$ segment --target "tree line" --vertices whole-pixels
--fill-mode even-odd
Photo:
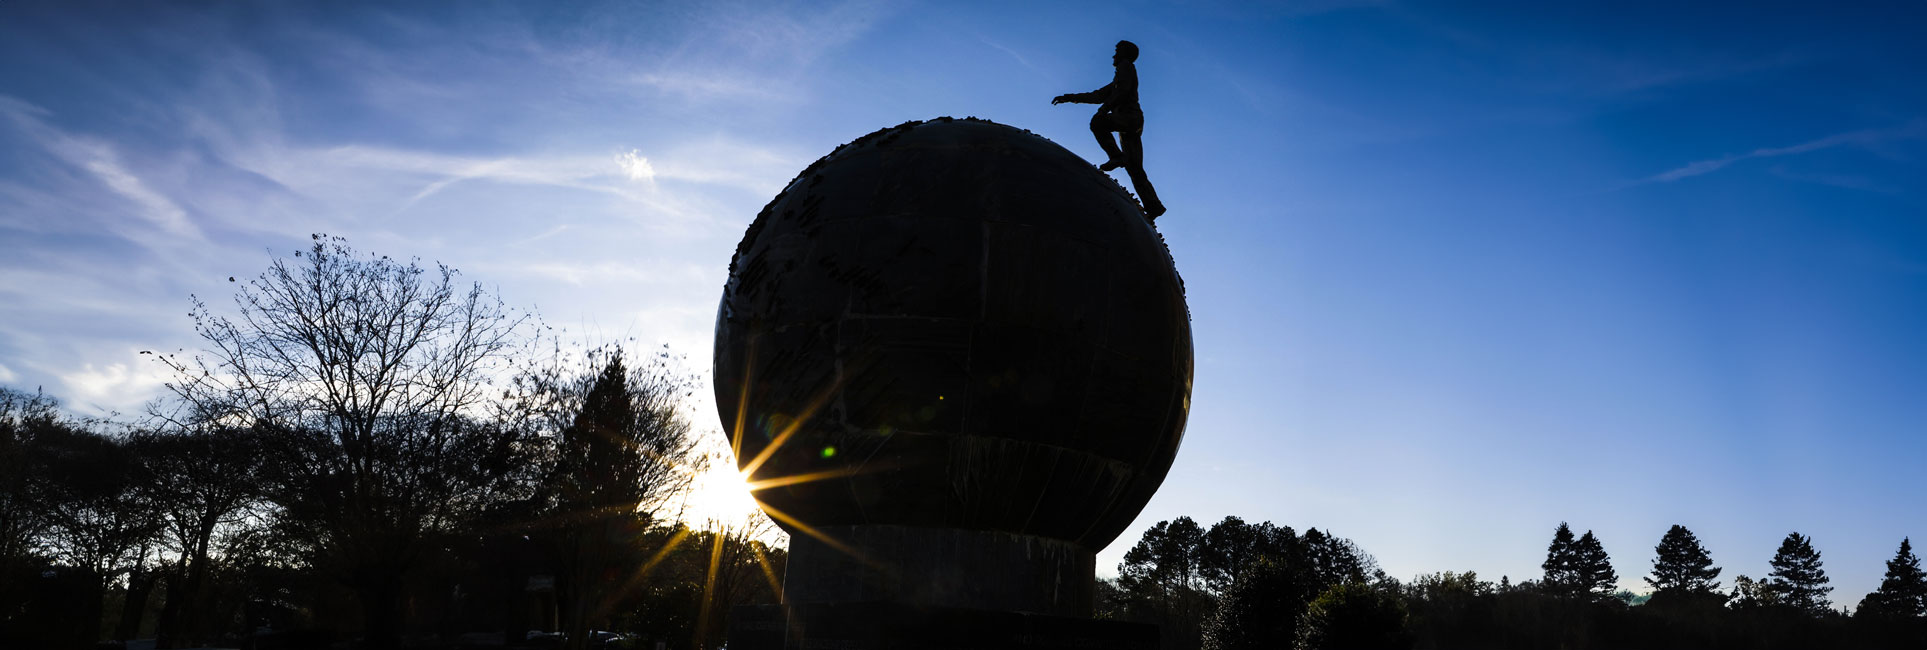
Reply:
[[[1578,535],[1563,521],[1554,531],[1538,580],[1486,582],[1473,572],[1428,574],[1403,582],[1384,573],[1369,554],[1350,541],[1313,528],[1299,534],[1288,526],[1248,523],[1234,515],[1205,529],[1187,516],[1155,524],[1126,554],[1115,580],[1098,580],[1098,617],[1159,624],[1164,648],[1248,649],[1667,648],[1723,649],[1780,648],[1927,648],[1927,579],[1909,539],[1902,539],[1878,589],[1862,598],[1850,614],[1830,607],[1828,582],[1819,553],[1805,535],[1789,533],[1770,562],[1773,571],[1760,580],[1736,575],[1732,590],[1723,590],[1710,554],[1689,529],[1675,524],[1658,540],[1646,582],[1652,593],[1641,597],[1623,589],[1600,540],[1590,530]]]
[[[665,351],[640,357],[616,345],[593,348],[569,345],[450,268],[356,253],[341,239],[317,235],[308,249],[280,259],[236,291],[234,309],[220,312],[195,299],[192,315],[205,352],[155,355],[173,371],[166,397],[127,421],[69,417],[50,396],[0,386],[0,647],[93,647],[98,641],[154,637],[157,647],[327,647],[341,641],[374,648],[453,645],[523,641],[526,631],[563,631],[570,647],[586,647],[595,629],[626,632],[676,648],[708,648],[719,642],[729,606],[776,601],[785,552],[762,541],[767,521],[697,530],[677,521],[676,501],[709,459],[678,406],[695,388]]]
[[[694,388],[666,354],[568,346],[449,268],[356,253],[341,240],[317,235],[311,245],[236,288],[234,309],[220,312],[195,299],[192,314],[203,352],[154,355],[173,372],[167,396],[133,420],[71,418],[46,394],[0,387],[0,647],[93,647],[97,642],[153,637],[158,647],[447,647],[516,644],[530,631],[561,631],[571,647],[586,647],[596,630],[616,630],[673,648],[713,648],[721,643],[730,606],[777,601],[786,552],[761,540],[768,522],[697,530],[678,521],[675,502],[708,460],[677,406]],[[1393,579],[1357,544],[1329,532],[1227,518],[1207,528],[1183,516],[1153,525],[1127,553],[1116,578],[1097,584],[1099,617],[1159,624],[1165,648],[1927,648],[1927,581],[1909,541],[1903,538],[1880,587],[1848,614],[1832,609],[1821,554],[1798,533],[1786,537],[1762,579],[1739,576],[1723,591],[1718,566],[1690,530],[1674,525],[1655,546],[1647,598],[1622,591],[1601,539],[1558,525],[1537,580],[1489,582],[1468,571]]]

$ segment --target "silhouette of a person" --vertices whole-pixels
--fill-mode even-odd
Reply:
[[[1138,79],[1134,63],[1139,53],[1138,47],[1129,41],[1118,41],[1112,61],[1116,70],[1112,83],[1092,92],[1058,95],[1051,104],[1068,103],[1100,104],[1099,108],[1090,123],[1093,132],[1109,159],[1098,167],[1107,172],[1121,166],[1126,169],[1142,201],[1148,218],[1154,219],[1166,212],[1144,171],[1141,137],[1145,120],[1138,99]],[[1112,133],[1118,133],[1115,141]]]

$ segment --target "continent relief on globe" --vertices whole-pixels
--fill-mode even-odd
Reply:
[[[841,147],[804,170],[756,217],[736,251],[715,326],[715,388],[722,424],[736,440],[738,464],[764,485],[754,495],[785,528],[884,525],[998,531],[1059,539],[1094,551],[1108,544],[1134,519],[1164,478],[1179,446],[1188,412],[1193,360],[1189,320],[1181,281],[1163,242],[1127,191],[1077,155],[1029,131],[981,120],[943,118],[876,131]]]

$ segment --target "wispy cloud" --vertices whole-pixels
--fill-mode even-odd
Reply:
[[[0,95],[0,112],[19,131],[62,162],[89,173],[101,184],[139,208],[133,212],[168,234],[195,239],[201,239],[200,231],[195,227],[182,207],[153,188],[124,165],[116,148],[102,140],[72,134],[47,124],[41,118],[48,114],[45,110],[11,97]]]
[[[1721,81],[1783,69],[1806,62],[1804,58],[1792,53],[1782,53],[1752,58],[1734,58],[1696,52],[1675,53],[1671,56],[1659,57],[1637,53],[1589,51],[1570,55],[1572,61],[1567,71],[1572,75],[1562,82],[1584,84],[1575,89],[1595,94],[1612,95],[1632,94],[1651,90]]]
[[[794,101],[794,96],[782,82],[765,79],[735,71],[676,69],[633,74],[627,78],[634,83],[698,101],[754,101],[761,102],[782,101]]]
[[[573,285],[582,285],[596,283],[654,284],[677,286],[701,286],[720,285],[723,279],[710,269],[699,265],[671,263],[658,260],[650,263],[636,263],[612,261],[589,263],[554,261],[529,263],[520,267],[521,272],[529,273]]]
[[[549,187],[608,196],[641,209],[643,216],[678,221],[706,221],[711,213],[703,208],[705,187],[762,195],[775,192],[801,156],[781,154],[759,145],[715,138],[678,144],[661,155],[647,155],[635,147],[620,152],[485,156],[463,156],[424,150],[359,144],[325,148],[259,148],[234,154],[234,163],[301,196],[317,199],[337,196],[390,197],[386,213],[412,210],[421,202],[467,184],[482,183]],[[685,187],[673,190],[659,186],[662,181],[676,181]]]
[[[987,37],[980,34],[977,38],[984,44],[1009,56],[1022,66],[1034,71],[1038,68],[1031,63],[1028,59],[1014,50],[1002,44],[992,40]]]
[[[245,30],[120,25],[62,45],[66,60],[123,50],[129,37],[164,44],[180,74],[164,83],[125,84],[144,71],[119,58],[61,88],[0,97],[0,139],[19,174],[0,179],[0,235],[20,250],[0,261],[0,381],[56,386],[71,403],[125,409],[155,395],[160,379],[126,349],[174,349],[198,344],[183,316],[190,293],[221,309],[233,288],[226,279],[258,272],[271,250],[282,255],[313,231],[343,235],[363,250],[446,262],[499,289],[512,304],[537,307],[558,320],[618,321],[645,339],[671,340],[706,366],[706,334],[720,271],[745,223],[816,151],[807,136],[758,117],[808,99],[822,61],[865,33],[893,8],[864,1],[824,6],[609,6],[605,11],[662,12],[691,25],[666,30],[656,21],[586,20],[563,31],[543,31],[512,12],[459,29],[398,10],[373,31],[281,19],[246,25],[273,48],[219,36]],[[85,110],[100,103],[142,106],[139,115]],[[209,24],[229,20],[215,11],[195,19]],[[408,39],[386,39],[388,29],[409,31]]]
[[[1900,194],[1901,190],[1878,182],[1868,177],[1855,174],[1812,171],[1796,171],[1784,165],[1775,165],[1767,170],[1772,175],[1789,180],[1823,185],[1845,189],[1886,194]]]
[[[1718,171],[1733,164],[1752,159],[1769,158],[1800,154],[1843,146],[1864,146],[1897,140],[1927,138],[1927,119],[1918,119],[1897,127],[1862,130],[1837,134],[1789,146],[1762,148],[1740,154],[1733,154],[1717,158],[1694,161],[1673,169],[1635,181],[1627,186],[1654,183],[1669,183]]]
[[[759,105],[794,104],[809,99],[809,72],[822,58],[847,46],[896,10],[892,3],[869,0],[849,0],[841,2],[773,5],[749,2],[711,2],[692,12],[666,11],[667,15],[649,15],[648,22],[675,25],[674,34],[661,34],[654,38],[638,40],[630,27],[610,27],[599,43],[561,47],[534,45],[536,55],[586,75],[604,78],[616,84],[647,89],[654,97],[706,105],[755,103]]]

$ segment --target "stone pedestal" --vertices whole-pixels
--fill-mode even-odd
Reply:
[[[791,536],[783,600],[792,605],[863,602],[898,602],[923,606],[1008,611],[1087,618],[1092,612],[1094,554],[1073,543],[1045,537],[1004,532],[883,525],[821,527],[817,531],[837,541],[834,546],[806,533]]]
[[[960,608],[916,606],[888,601],[788,606],[768,605],[736,607],[730,620],[730,650],[1157,650],[1160,644],[1157,626],[1082,618]]]
[[[816,530],[835,544],[804,533],[792,536],[784,589],[785,605],[738,607],[732,614],[729,637],[731,650],[883,650],[889,649],[1156,650],[1159,636],[1155,625],[1092,620],[1094,554],[1073,543],[1046,537],[1001,532],[883,525],[825,527]]]

